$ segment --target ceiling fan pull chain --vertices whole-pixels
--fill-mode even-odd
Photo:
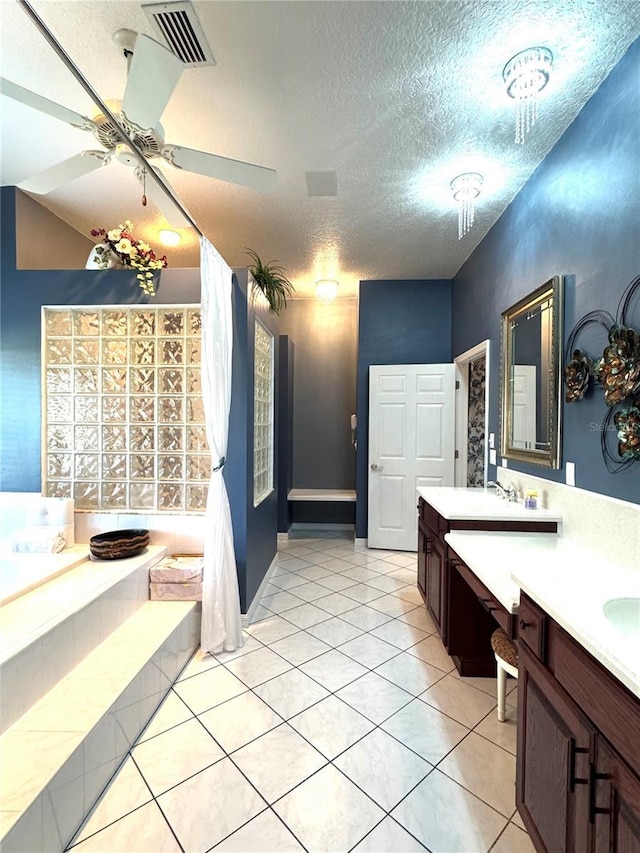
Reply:
[[[147,206],[146,185],[146,177],[147,169],[142,169],[143,185],[142,206],[145,207]]]

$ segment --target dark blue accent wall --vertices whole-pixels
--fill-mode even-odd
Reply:
[[[451,362],[451,332],[452,314],[451,281],[442,279],[428,280],[360,281],[359,298],[357,380],[357,429],[358,445],[356,457],[356,537],[363,538],[367,537],[368,515],[368,443],[369,365],[439,363]]]
[[[606,309],[614,314],[624,288],[640,271],[640,41],[636,41],[576,118],[509,207],[455,276],[453,287],[453,356],[488,338],[492,340],[489,431],[499,434],[500,313],[556,274],[565,275],[565,339],[577,320],[593,309]],[[576,462],[576,486],[640,504],[640,462],[615,476],[607,472],[600,451],[600,434],[597,429],[606,411],[601,392],[595,392],[581,402],[564,405],[563,463]],[[564,483],[565,472],[509,462],[511,468]],[[583,340],[592,355],[599,356],[606,342],[604,333]],[[632,326],[640,330],[640,299],[635,300]],[[490,466],[489,477],[495,477],[495,467]]]
[[[240,590],[242,611],[247,611],[276,553],[277,547],[277,527],[278,497],[277,486],[278,452],[277,432],[274,432],[274,458],[273,462],[274,490],[255,508],[253,502],[254,439],[253,429],[254,419],[254,375],[255,321],[259,320],[274,337],[274,377],[275,393],[272,417],[276,417],[275,402],[278,398],[279,388],[278,378],[279,358],[278,338],[279,334],[278,317],[269,310],[266,302],[245,269],[236,271],[238,280],[246,290],[247,298],[246,324],[247,328],[246,338],[247,366],[246,374],[247,390],[246,396],[247,404],[244,432],[247,449],[246,504],[246,517],[247,549],[244,588]]]

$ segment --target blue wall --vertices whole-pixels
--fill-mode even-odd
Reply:
[[[565,275],[565,339],[577,320],[593,309],[606,309],[614,314],[623,289],[640,271],[640,41],[635,42],[454,278],[452,350],[454,357],[486,338],[492,339],[489,431],[499,434],[500,318],[501,312],[556,274]],[[563,462],[576,462],[576,486],[640,504],[640,462],[613,476],[606,470],[600,451],[600,434],[595,427],[602,422],[606,409],[601,392],[596,391],[583,401],[564,406]],[[565,473],[511,462],[509,467],[564,483]],[[595,337],[578,339],[594,357],[600,355],[606,343],[604,331]],[[640,299],[635,300],[631,325],[640,329]],[[495,477],[495,467],[490,465],[489,476]]]
[[[366,539],[368,522],[368,420],[369,398],[369,365],[443,363],[451,361],[451,329],[452,315],[451,282],[447,280],[398,280],[394,281],[360,281],[359,300],[357,386],[358,447],[356,457],[356,537]]]
[[[234,292],[236,296],[235,305],[241,309],[236,311],[234,332],[237,336],[236,340],[245,342],[238,349],[247,355],[243,373],[234,372],[234,388],[232,396],[232,414],[230,420],[230,438],[234,443],[239,440],[244,441],[246,464],[244,483],[244,508],[246,539],[245,563],[238,559],[241,609],[246,613],[276,553],[277,547],[277,526],[278,498],[277,489],[278,451],[277,433],[274,433],[274,490],[255,508],[253,503],[254,439],[253,435],[254,407],[253,389],[254,385],[255,320],[259,319],[274,336],[274,365],[275,401],[279,391],[278,375],[279,371],[278,317],[270,312],[266,302],[249,279],[247,269],[235,270]],[[236,418],[234,412],[236,400],[240,400],[241,416]],[[236,516],[242,511],[238,505]],[[274,406],[273,418],[278,413]]]

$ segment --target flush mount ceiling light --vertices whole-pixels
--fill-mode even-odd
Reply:
[[[516,101],[516,118],[515,141],[520,144],[524,143],[526,135],[536,121],[537,115],[538,94],[544,89],[549,80],[553,59],[553,55],[549,49],[537,46],[521,51],[509,60],[503,70],[503,77],[508,95]]]
[[[458,205],[458,239],[460,239],[473,227],[475,212],[475,201],[479,196],[483,182],[483,177],[479,173],[473,172],[463,173],[452,180],[450,185],[453,196]]]
[[[178,232],[171,230],[167,229],[159,230],[159,238],[164,245],[171,246],[175,246],[179,244],[181,240],[181,236]]]
[[[337,297],[338,284],[337,280],[324,279],[316,281],[316,294],[320,301],[327,304],[333,301]]]

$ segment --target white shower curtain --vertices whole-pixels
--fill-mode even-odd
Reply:
[[[230,509],[226,487],[222,473],[227,450],[228,428],[231,395],[233,330],[232,321],[232,271],[213,246],[205,237],[201,237],[202,373],[202,388],[205,413],[207,438],[211,454],[212,468],[205,517],[201,642],[202,649],[211,653],[234,650],[243,645],[239,597]]]

